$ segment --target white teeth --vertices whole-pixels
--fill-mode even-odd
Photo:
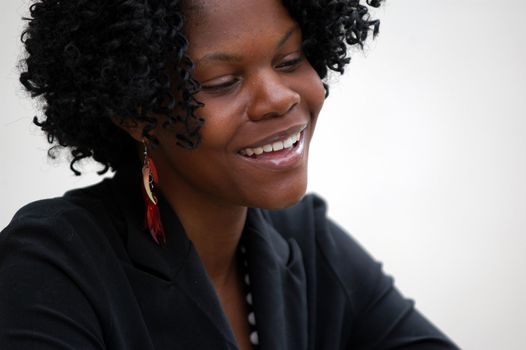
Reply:
[[[250,156],[254,155],[259,155],[263,153],[269,153],[275,151],[279,151],[283,149],[291,148],[299,140],[301,136],[301,132],[296,133],[298,134],[293,135],[282,141],[278,141],[255,148],[246,148],[240,151],[241,156],[242,155]]]
[[[274,151],[282,150],[283,148],[283,142],[279,141],[272,143],[272,147]]]

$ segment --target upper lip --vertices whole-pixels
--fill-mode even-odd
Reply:
[[[300,132],[306,128],[309,123],[305,123],[298,124],[279,131],[274,133],[259,140],[250,145],[246,146],[240,149],[252,148],[256,148],[261,147],[268,144],[272,144],[273,142],[286,140],[287,138]]]

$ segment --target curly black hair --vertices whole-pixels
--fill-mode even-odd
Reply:
[[[183,32],[183,0],[67,0],[38,0],[31,5],[28,23],[21,37],[27,53],[22,63],[21,82],[30,94],[43,100],[43,117],[32,119],[47,135],[49,143],[54,144],[47,153],[52,157],[57,148],[68,147],[72,156],[70,168],[77,175],[81,175],[75,165],[79,160],[90,157],[105,166],[100,175],[110,169],[117,170],[137,160],[133,139],[113,123],[117,120],[122,123],[144,123],[143,136],[156,143],[149,132],[156,127],[156,119],[151,115],[163,115],[163,127],[177,124],[176,135],[179,145],[188,149],[197,148],[201,140],[199,132],[204,121],[193,113],[202,105],[193,97],[200,89],[199,83],[192,78],[193,63],[187,55],[188,42]],[[321,78],[326,78],[329,69],[341,73],[349,62],[348,46],[362,46],[371,31],[375,36],[379,29],[379,21],[370,18],[368,6],[378,7],[383,0],[366,0],[365,4],[358,0],[282,0],[290,14],[300,25],[303,35],[303,46],[306,57]],[[329,87],[324,83],[327,96]]]

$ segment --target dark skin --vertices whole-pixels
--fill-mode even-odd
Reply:
[[[148,149],[158,169],[160,190],[179,217],[188,237],[193,243],[210,278],[241,349],[250,349],[249,332],[241,275],[236,262],[236,251],[245,222],[248,207],[275,209],[287,207],[299,201],[306,191],[308,147],[315,127],[317,116],[323,104],[325,91],[319,77],[304,56],[301,47],[301,31],[279,0],[195,0],[187,4],[185,31],[189,41],[189,55],[196,65],[194,76],[204,87],[195,97],[205,105],[195,113],[206,120],[201,132],[203,143],[195,150],[189,151],[177,146],[174,130],[160,127],[151,132],[161,142],[158,148]],[[246,161],[239,151],[282,130],[305,124],[305,148],[299,162],[282,169],[267,169]],[[141,127],[126,129],[137,141],[142,142]]]

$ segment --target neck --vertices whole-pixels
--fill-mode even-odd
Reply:
[[[187,236],[192,242],[203,264],[208,275],[216,289],[222,289],[237,272],[236,253],[237,247],[245,224],[247,208],[240,206],[230,206],[215,201],[208,196],[200,195],[190,191],[186,191],[184,186],[178,186],[177,191],[172,190],[167,183],[162,189],[163,195],[177,214],[185,231]]]

